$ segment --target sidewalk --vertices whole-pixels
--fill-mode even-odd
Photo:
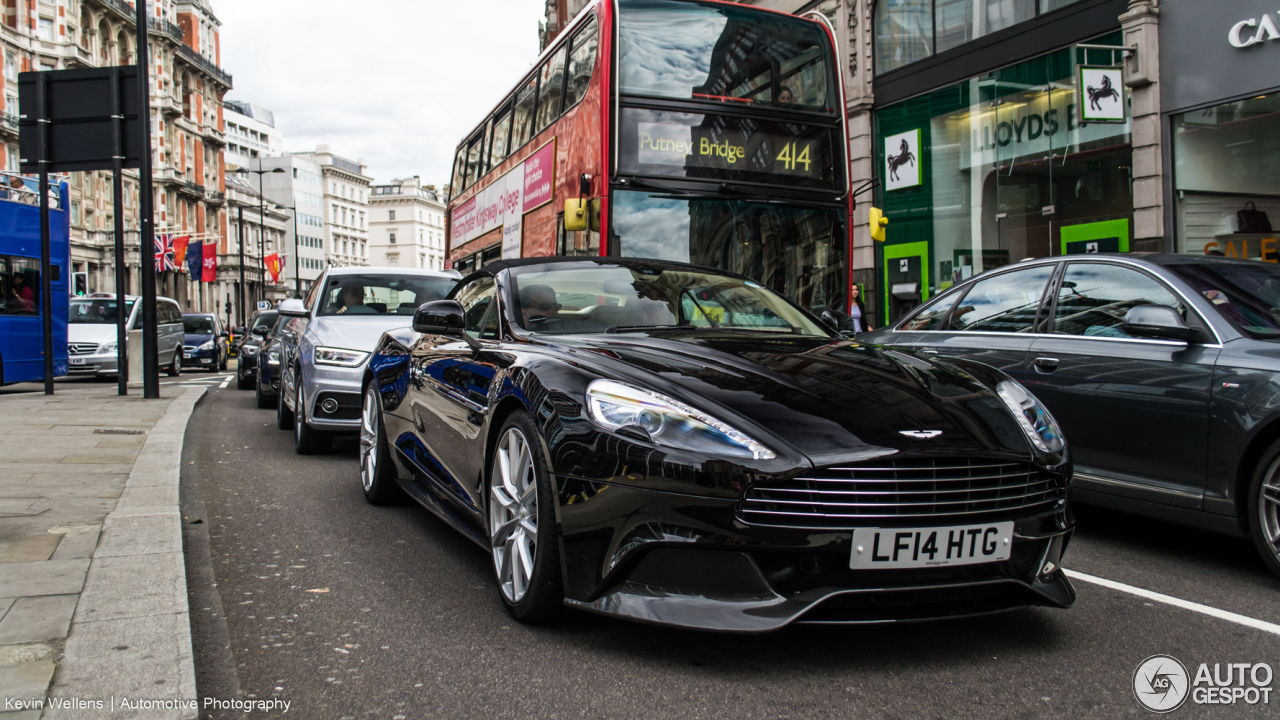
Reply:
[[[182,546],[178,491],[183,435],[194,404],[205,390],[165,388],[161,400],[117,397],[114,385],[60,387],[56,396],[21,394],[0,396],[0,720],[108,717],[195,718],[195,710],[111,710],[113,701],[194,699],[196,695]],[[51,699],[81,700],[80,708],[56,708]]]

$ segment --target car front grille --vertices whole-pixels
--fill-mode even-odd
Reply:
[[[94,354],[100,345],[96,343],[68,343],[68,354],[73,356]]]
[[[1028,464],[980,459],[941,458],[928,460],[878,461],[864,466],[819,468],[811,474],[784,482],[754,485],[745,492],[739,510],[741,519],[752,524],[790,527],[829,528],[916,526],[924,524],[973,524],[1003,520],[1052,509],[1066,496],[1060,480]]]

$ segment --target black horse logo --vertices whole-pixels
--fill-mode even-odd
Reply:
[[[1086,89],[1089,99],[1090,108],[1101,113],[1100,100],[1107,98],[1112,98],[1118,102],[1120,101],[1120,96],[1116,89],[1112,87],[1110,76],[1103,75],[1100,87],[1087,86]]]
[[[888,163],[890,179],[897,182],[899,179],[897,169],[909,163],[914,167],[916,161],[915,156],[911,153],[909,143],[904,138],[901,142],[899,155],[888,157]]]

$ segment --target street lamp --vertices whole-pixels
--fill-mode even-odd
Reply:
[[[297,208],[295,203],[295,206],[276,205],[274,209],[288,210],[292,211],[293,218],[295,249],[294,255],[295,261],[295,297],[301,300],[302,296],[300,285],[299,243],[297,225]]]
[[[243,174],[250,173],[258,174],[259,180],[259,219],[260,231],[259,235],[260,265],[260,287],[261,295],[260,299],[265,300],[265,249],[264,245],[265,229],[265,207],[262,175],[269,173],[285,173],[284,169],[279,167],[268,170],[261,169],[261,159],[259,158],[259,169],[255,170],[246,168],[239,168],[235,172]]]

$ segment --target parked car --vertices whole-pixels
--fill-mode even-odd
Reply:
[[[249,328],[238,347],[237,376],[237,388],[241,390],[254,389],[257,370],[257,359],[264,340],[269,335],[279,316],[278,310],[262,310],[255,314],[249,324]]]
[[[273,409],[277,406],[280,383],[280,371],[282,354],[281,345],[282,339],[280,335],[289,318],[283,315],[279,315],[269,335],[265,338],[257,355],[255,389],[257,407],[265,409]]]
[[[69,306],[68,345],[69,375],[118,375],[117,298],[116,294],[96,293],[89,296],[71,298]],[[157,326],[157,357],[159,363],[171,377],[181,375],[185,332],[182,313],[176,301],[166,297],[156,297]],[[140,297],[126,296],[126,330],[141,329],[142,323]]]
[[[357,433],[360,423],[361,401],[361,379],[368,360],[382,332],[411,325],[415,310],[426,302],[446,297],[456,284],[460,275],[455,271],[444,272],[386,267],[329,268],[313,287],[306,300],[284,300],[279,313],[292,319],[283,330],[280,400],[277,409],[279,427],[294,429],[295,449],[300,455],[326,451],[333,433]]]
[[[213,373],[227,368],[227,340],[230,334],[225,331],[216,315],[205,313],[189,313],[182,316],[185,330],[183,361],[185,365],[193,367],[204,367]]]
[[[1033,605],[1068,608],[1075,594],[1059,563],[1075,524],[1066,499],[1072,463],[1050,416],[1028,392],[1006,375],[976,362],[931,360],[905,351],[850,343],[786,297],[742,276],[679,263],[621,258],[540,258],[494,262],[464,279],[449,298],[420,308],[411,327],[387,332],[364,371],[360,477],[367,500],[382,504],[404,491],[488,551],[505,608],[519,621],[545,620],[562,605],[658,624],[744,632],[771,631],[794,622],[873,622],[967,616]]]
[[[1074,255],[1026,262],[984,273],[943,294],[904,319],[859,339],[916,349],[925,354],[982,361],[1020,379],[1054,414],[1071,444],[1076,464],[1074,500],[1239,536],[1251,536],[1268,567],[1280,575],[1280,267],[1264,262],[1200,256],[1137,253],[1124,255]]]

